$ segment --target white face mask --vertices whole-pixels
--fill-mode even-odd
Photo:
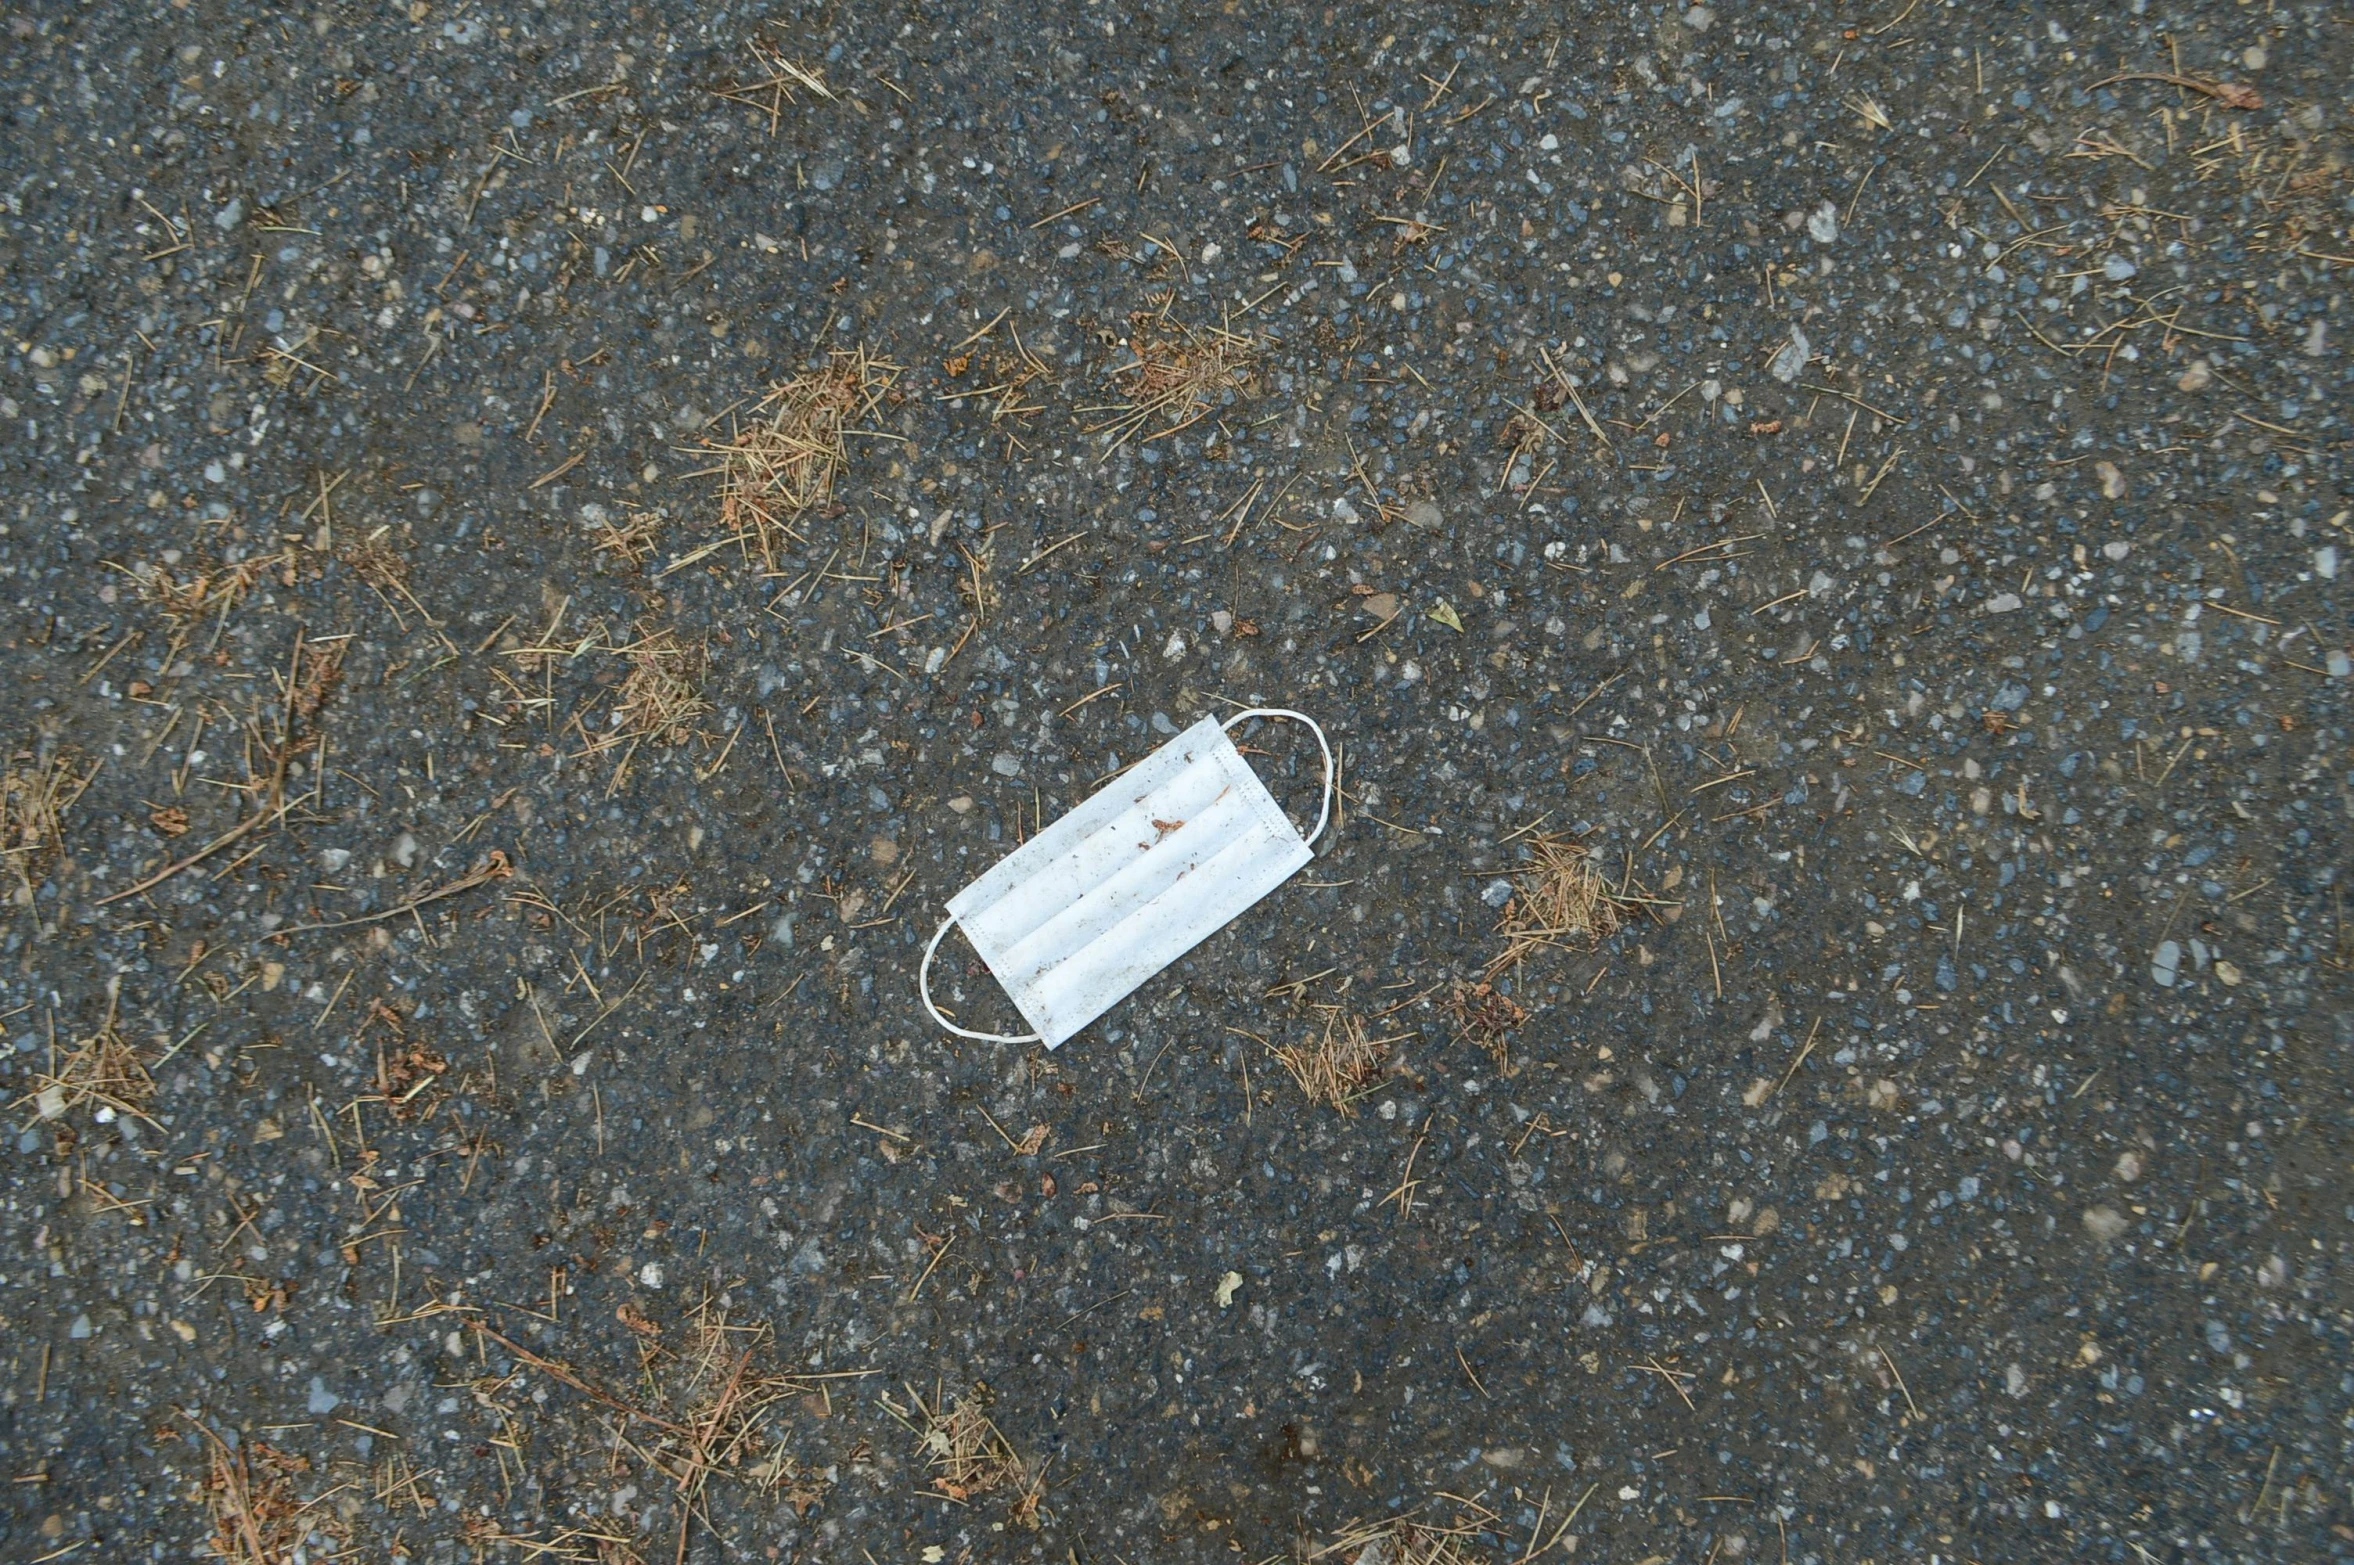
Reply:
[[[919,973],[919,994],[934,1020],[951,1033],[984,1041],[1062,1043],[1151,977],[1246,910],[1313,858],[1310,846],[1329,820],[1334,762],[1320,727],[1301,713],[1280,709],[1251,709],[1224,721],[1205,717],[1052,824],[948,901],[948,917],[927,946]],[[1288,718],[1313,730],[1325,765],[1322,805],[1315,829],[1304,840],[1224,731],[1251,717]],[[958,924],[1036,1033],[1010,1036],[969,1031],[946,1020],[931,1000],[927,969],[950,926]]]

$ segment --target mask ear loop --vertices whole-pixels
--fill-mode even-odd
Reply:
[[[1237,713],[1222,721],[1222,730],[1228,730],[1248,719],[1256,717],[1287,719],[1304,724],[1311,730],[1322,754],[1324,765],[1323,791],[1319,816],[1315,827],[1304,840],[1311,847],[1326,828],[1330,816],[1335,778],[1333,756],[1324,732],[1314,720],[1303,713],[1290,709],[1252,708]]]
[[[938,945],[957,920],[952,916],[944,921],[928,943],[919,968],[919,994],[924,1007],[938,1025],[952,1034],[976,1041],[1023,1043],[1042,1040],[1041,1034],[1013,1035],[993,1034],[965,1029],[948,1020],[937,1008],[929,991],[928,972]]]

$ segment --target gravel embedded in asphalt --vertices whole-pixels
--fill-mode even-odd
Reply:
[[[1415,8],[1376,13],[1080,6],[751,14],[589,4],[269,9],[180,0],[13,13],[0,272],[0,603],[6,606],[1,1317],[0,1534],[10,1558],[916,1560],[1408,1559],[1445,1529],[1466,1560],[2353,1559],[2347,871],[2349,369],[2354,37],[2332,6]],[[915,964],[954,891],[1191,722],[1256,704],[1308,711],[1341,748],[1341,810],[1312,864],[1057,1051],[946,1038],[916,1004]],[[1535,867],[1578,842],[1624,927],[1526,941]],[[1315,816],[1314,742],[1268,723],[1236,734],[1295,819]],[[934,990],[966,1027],[1019,1029],[993,977],[952,934]],[[796,497],[754,517],[726,470],[771,424]],[[1340,1039],[1355,1097],[1310,1103],[1281,1055]]]

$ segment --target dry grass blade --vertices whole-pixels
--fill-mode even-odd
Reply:
[[[1855,113],[1867,128],[1885,132],[1892,129],[1892,122],[1884,106],[1869,96],[1860,95],[1844,100],[1845,106]]]
[[[943,1411],[937,1396],[932,1404],[910,1391],[917,1418],[903,1420],[916,1430],[932,1474],[933,1488],[943,1497],[962,1504],[977,1495],[1010,1488],[1017,1493],[1012,1520],[1035,1530],[1042,1520],[1043,1472],[1033,1472],[988,1415],[978,1398],[961,1394]]]
[[[1262,348],[1257,338],[1223,328],[1194,328],[1170,323],[1164,310],[1132,316],[1128,361],[1110,372],[1121,401],[1080,410],[1111,415],[1106,422],[1092,426],[1088,432],[1108,434],[1108,447],[1115,448],[1135,438],[1141,444],[1173,434],[1199,421],[1228,397],[1244,391]]]
[[[1507,874],[1517,885],[1498,925],[1507,947],[1488,964],[1487,975],[1491,980],[1519,966],[1535,950],[1578,943],[1590,949],[1618,931],[1624,920],[1624,910],[1581,842],[1564,835],[1536,835],[1526,839],[1531,861]]]
[[[800,538],[793,520],[830,502],[848,460],[847,439],[890,391],[900,369],[857,350],[834,353],[825,365],[772,388],[726,441],[707,441],[702,451],[717,458],[721,487],[721,521],[731,532],[756,544],[771,570],[780,538]]]
[[[1353,1101],[1384,1075],[1388,1046],[1400,1040],[1396,1037],[1373,1038],[1363,1020],[1339,1006],[1318,1006],[1324,1014],[1321,1032],[1311,1040],[1268,1046],[1311,1102],[1328,1104],[1344,1115],[1354,1115]]]
[[[70,756],[60,751],[44,758],[31,751],[14,755],[0,774],[0,852],[17,884],[11,899],[20,906],[31,906],[39,884],[63,854],[63,818],[97,774],[95,765],[85,774]]]

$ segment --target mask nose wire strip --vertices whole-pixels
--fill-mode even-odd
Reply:
[[[949,1021],[934,1004],[929,990],[928,975],[937,947],[955,920],[953,916],[944,921],[928,943],[919,968],[919,994],[925,1008],[935,1022],[948,1032],[971,1040],[1016,1043],[1041,1041],[1041,1034],[1011,1035],[992,1034],[965,1029]]]
[[[1230,730],[1236,725],[1250,718],[1261,717],[1287,719],[1304,724],[1311,730],[1322,754],[1324,765],[1322,801],[1317,824],[1304,841],[1311,847],[1329,822],[1335,781],[1333,756],[1322,728],[1306,714],[1290,709],[1254,708],[1239,712],[1223,720],[1221,729]]]

